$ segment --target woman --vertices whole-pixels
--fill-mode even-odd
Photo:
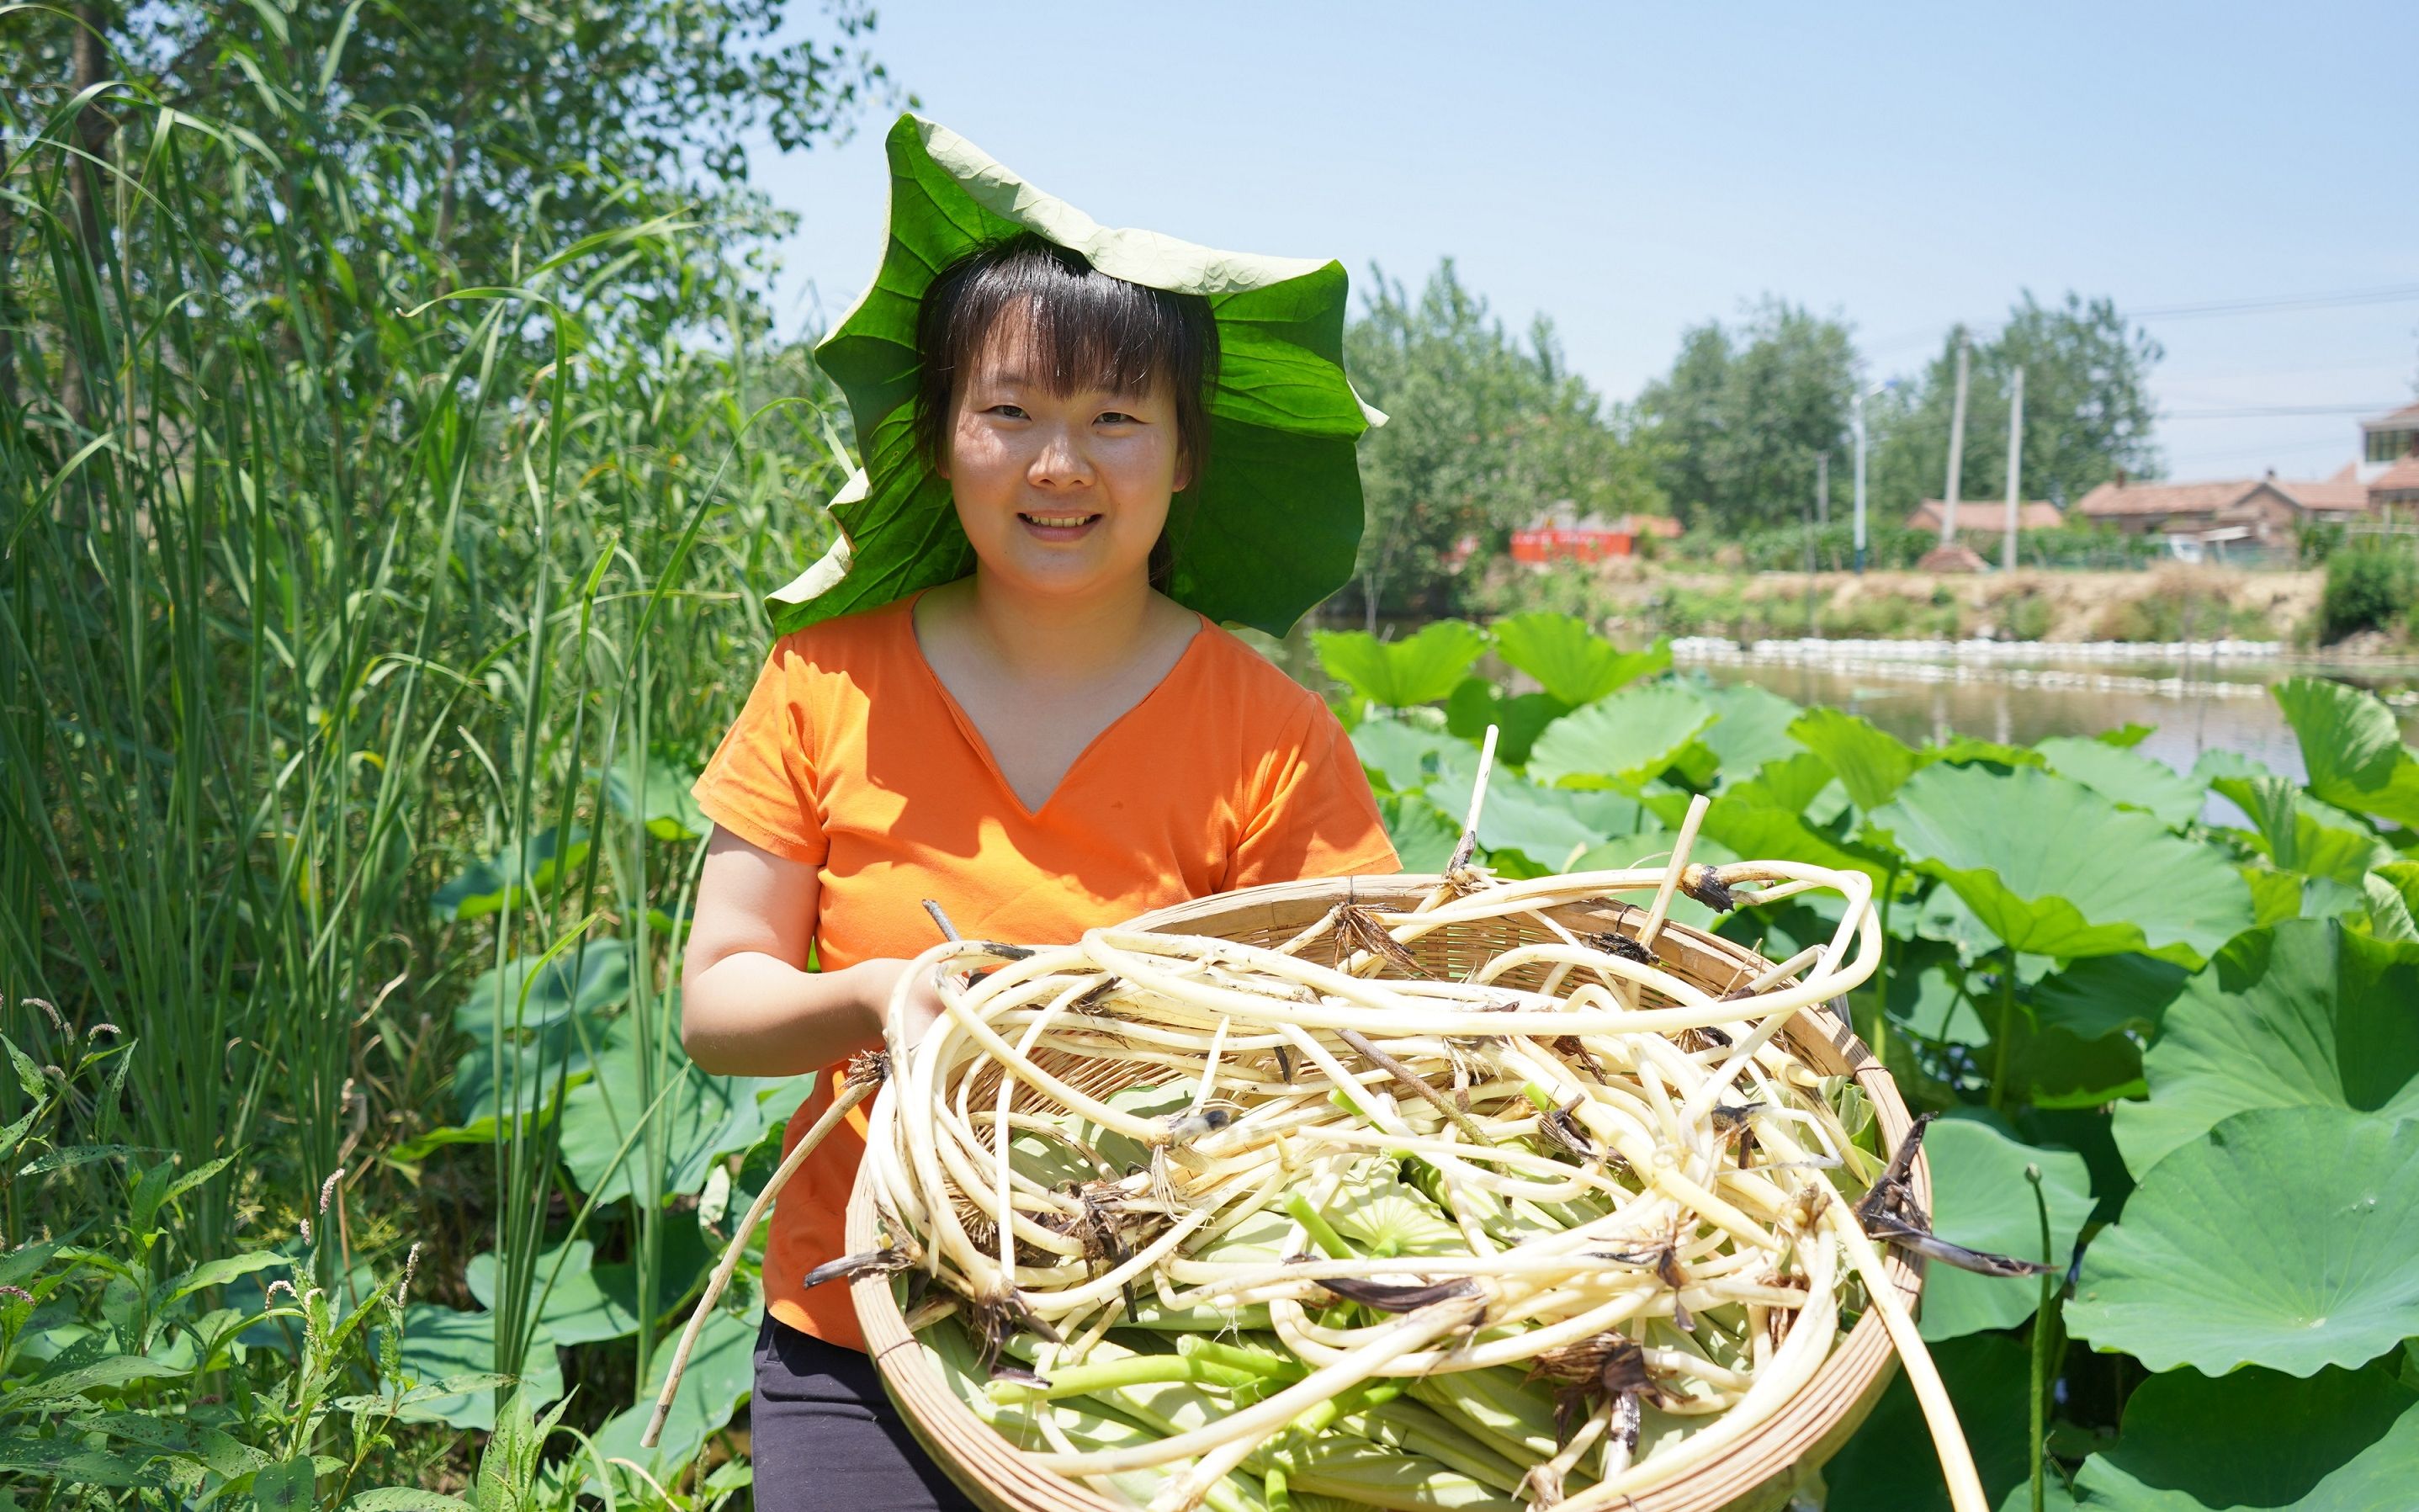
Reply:
[[[967,935],[1050,943],[1191,897],[1272,881],[1395,870],[1395,858],[1349,743],[1327,708],[1203,613],[1284,626],[1348,573],[1361,510],[1349,448],[1364,421],[1336,363],[1343,286],[1340,269],[1211,253],[1143,233],[1109,231],[1020,184],[951,133],[908,116],[892,131],[892,255],[874,288],[817,355],[849,393],[869,467],[834,505],[849,539],[776,608],[778,639],[752,695],[694,791],[714,824],[684,970],[684,1042],[701,1068],[718,1073],[824,1073],[789,1129],[793,1140],[828,1105],[840,1062],[881,1042],[881,1018],[909,959],[937,938],[921,901],[936,900]],[[805,1273],[840,1253],[842,1211],[863,1146],[860,1119],[818,1148],[778,1200],[768,1248],[751,1432],[760,1507],[933,1508],[969,1505],[914,1445],[881,1390],[843,1288],[802,1288]],[[910,1038],[938,1011],[929,987],[909,984]]]

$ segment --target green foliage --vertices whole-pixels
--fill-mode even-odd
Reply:
[[[2320,601],[2319,636],[2322,642],[2332,642],[2361,631],[2392,629],[2406,622],[2419,606],[2419,559],[2407,549],[2391,544],[2334,551],[2325,557],[2325,579]]]
[[[2096,1347],[2129,1351],[2154,1371],[2188,1366],[2214,1376],[2252,1364],[2304,1377],[2324,1366],[2364,1365],[2419,1331],[2419,1146],[2410,1122],[2338,1108],[2270,1106],[2234,1114],[2163,1158],[2141,1178],[2118,1224],[2088,1250],[2067,1320]]]
[[[1733,331],[1716,320],[1686,331],[1670,375],[1648,385],[1639,400],[1659,458],[1661,486],[1687,524],[1729,533],[1796,519],[1813,498],[1818,454],[1845,458],[1850,394],[1856,384],[1856,356],[1848,327],[1768,297]]]
[[[766,639],[761,590],[797,572],[830,536],[818,509],[846,476],[844,418],[804,352],[771,342],[753,256],[776,224],[737,176],[740,138],[823,136],[879,87],[853,6],[804,19],[775,0],[601,9],[559,25],[485,4],[82,7],[107,30],[109,92],[78,120],[65,8],[0,13],[0,1025],[32,1062],[74,1073],[86,1026],[119,1025],[134,1042],[69,1097],[0,1076],[0,1269],[34,1300],[0,1345],[1,1504],[66,1505],[37,1486],[154,1487],[149,1504],[316,1504],[450,1512],[466,1503],[409,1487],[467,1482],[481,1512],[531,1504],[554,1427],[600,1429],[661,1369],[666,1317],[700,1282],[705,1243],[779,1104],[686,1075],[669,992],[704,825],[683,790],[752,680]],[[701,1511],[735,1489],[693,1469],[747,1386],[723,1370],[698,1387],[695,1434],[649,1464],[667,1491]],[[658,1123],[721,1102],[732,1112],[676,1136]],[[498,1425],[486,1458],[444,1418]],[[495,1362],[525,1364],[533,1388],[517,1405]],[[386,1306],[417,1245],[420,1293]]]
[[[2372,1113],[2390,1119],[2419,1118],[2419,953],[2348,932],[2335,920],[2297,919],[2242,935],[2191,979],[2163,1018],[2159,1041],[2143,1058],[2150,1099],[2117,1109],[2114,1134],[2136,1177],[2234,1113],[2267,1107],[2327,1107]]]
[[[1969,501],[1998,498],[2005,486],[2011,377],[2017,366],[2026,370],[2023,481],[2028,497],[2061,499],[2070,505],[2121,469],[2135,478],[2157,476],[2156,408],[2149,389],[2150,372],[2165,354],[2160,345],[2104,299],[2086,301],[2072,291],[2059,302],[2042,304],[2028,291],[2015,302],[1995,339],[1973,341],[1961,493]],[[1943,497],[1953,397],[1957,332],[1952,332],[1920,376],[1872,404],[1871,493],[1889,511],[1910,511],[1923,499]]]
[[[1635,680],[1668,670],[1672,662],[1668,641],[1660,641],[1644,651],[1626,654],[1595,633],[1577,616],[1533,611],[1500,620],[1491,626],[1496,652],[1506,664],[1536,679],[1547,694],[1570,708],[1591,702]]]
[[[1952,1118],[1932,1125],[1924,1148],[1935,1191],[1934,1229],[1944,1238],[1972,1249],[2065,1265],[2094,1204],[2088,1169],[2079,1154],[2037,1149],[2011,1138],[1977,1119]],[[2033,1315],[2038,1303],[2039,1284],[2028,1277],[1988,1277],[1935,1264],[1928,1271],[1920,1331],[1929,1341],[2019,1326]],[[2040,1240],[2040,1216],[2033,1187],[2025,1175],[2028,1164],[2042,1172],[2053,1249],[2044,1256]]]
[[[1699,694],[1678,683],[1654,683],[1622,689],[1566,716],[1548,726],[1533,746],[1530,770],[1538,781],[1567,786],[1609,788],[1633,792],[1666,770],[1699,732],[1713,721],[1716,713]]]
[[[1362,312],[1345,332],[1346,364],[1362,396],[1391,418],[1360,447],[1366,516],[1354,590],[1373,623],[1380,609],[1409,604],[1448,609],[1463,580],[1446,565],[1456,544],[1468,535],[1491,556],[1507,548],[1509,532],[1561,500],[1582,514],[1664,513],[1642,449],[1629,439],[1626,416],[1611,410],[1564,364],[1548,323],[1540,319],[1523,341],[1509,335],[1447,259],[1415,297],[1373,267]]]
[[[1321,665],[1330,675],[1380,707],[1402,708],[1445,700],[1487,648],[1487,636],[1465,622],[1446,620],[1430,623],[1401,640],[1389,642],[1364,632],[1314,631],[1313,638]]]
[[[2419,827],[2419,760],[2401,740],[2398,723],[2381,702],[2357,689],[2323,679],[2303,675],[2274,685],[2274,695],[2295,733],[2307,771],[2310,795],[2347,810],[2394,822],[2408,828]]]
[[[2212,850],[2174,837],[2149,814],[2119,809],[2083,786],[2028,768],[1999,775],[1982,767],[1936,764],[1915,774],[1873,821],[1922,869],[1946,880],[1998,937],[2019,950],[2063,957],[2178,950],[2196,963],[2253,922],[2248,892],[2240,875]]]
[[[2148,1380],[2128,1403],[2119,1441],[2086,1460],[2075,1482],[2087,1506],[2126,1512],[2190,1512],[2198,1507],[2252,1507],[2307,1512],[2360,1512],[2401,1504],[2419,1478],[2419,1392],[2373,1365],[2360,1370],[2326,1369],[2305,1379],[2267,1369],[2247,1369],[2212,1379],[2186,1370]],[[2294,1432],[2279,1434],[2278,1424],[2294,1424]]]
[[[1927,1142],[1938,1234],[1988,1251],[2039,1256],[2044,1207],[2054,1264],[2081,1252],[2082,1289],[2042,1323],[2037,1280],[1987,1279],[1931,1265],[1923,1320],[1995,1497],[2026,1507],[2029,1342],[2046,1328],[2047,1504],[2211,1509],[2242,1504],[2189,1458],[2212,1439],[2176,1402],[2226,1418],[2257,1398],[2203,1389],[2201,1372],[2273,1366],[2286,1400],[2350,1403],[2350,1426],[2302,1453],[2230,1441],[2284,1505],[2356,1506],[2406,1464],[2404,1409],[2384,1369],[2352,1370],[2419,1330],[2419,1190],[2414,944],[2419,871],[2366,816],[2395,814],[2414,759],[2383,704],[2357,691],[2302,679],[2276,688],[2323,796],[2238,759],[2207,760],[2178,775],[2140,755],[2142,726],[2022,748],[1963,737],[1912,748],[1855,716],[1666,674],[1568,709],[1549,694],[1525,764],[1502,747],[1476,841],[1480,858],[1506,874],[1656,863],[1693,791],[1715,794],[1694,857],[1775,856],[1865,870],[1887,904],[1887,961],[1851,1011],[1913,1103],[1950,1114]],[[1438,865],[1469,800],[1481,714],[1502,715],[1513,701],[1464,682],[1445,715],[1365,719],[1354,733],[1410,865]],[[1825,1470],[1833,1506],[1946,1506],[1909,1398],[1895,1383],[1863,1430]],[[1715,918],[1692,903],[1673,912],[1778,957],[1830,938],[1837,916],[1795,903]],[[2119,1425],[2103,1351],[2126,1352],[2120,1372],[2157,1371]],[[2212,829],[2201,817],[2211,792],[2243,810],[2250,829]],[[1557,625],[1555,666],[1611,663]]]

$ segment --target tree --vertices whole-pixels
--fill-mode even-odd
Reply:
[[[1374,267],[1363,314],[1346,331],[1347,367],[1362,395],[1390,417],[1363,442],[1361,459],[1367,515],[1355,580],[1372,625],[1382,603],[1426,603],[1454,596],[1450,556],[1463,537],[1476,538],[1483,558],[1501,552],[1510,532],[1553,502],[1567,500],[1582,512],[1660,511],[1661,499],[1622,417],[1565,367],[1549,321],[1540,317],[1523,342],[1512,339],[1446,258],[1415,300]]]
[[[1848,326],[1769,296],[1750,310],[1735,332],[1712,321],[1687,331],[1670,376],[1648,384],[1639,403],[1661,458],[1660,483],[1685,522],[1733,531],[1795,521],[1813,494],[1818,455],[1842,455],[1857,357]]]
[[[2157,476],[2161,461],[2152,436],[2157,415],[2146,384],[2164,350],[2145,332],[2129,324],[2106,298],[2087,301],[2071,291],[2060,304],[2044,306],[2028,290],[2019,298],[1995,339],[1975,343],[1969,358],[1969,392],[1960,492],[1964,501],[2005,498],[2009,396],[2015,367],[2026,369],[2023,490],[2027,497],[2075,500],[2121,470],[2134,477]],[[1942,496],[1954,394],[1956,332],[1952,332],[1922,376],[1902,386],[1894,402],[1876,409],[1872,423],[1876,440],[1871,478],[1876,507],[1894,513],[1912,509],[1924,499]]]
[[[680,211],[697,221],[690,265],[632,267],[616,282],[619,299],[695,301],[697,279],[745,270],[725,255],[782,228],[747,181],[746,143],[761,137],[788,151],[845,131],[862,105],[889,89],[886,74],[861,46],[874,18],[863,0],[835,0],[820,31],[793,36],[789,0],[629,0],[535,8],[509,0],[289,0],[276,6],[120,1],[0,17],[0,116],[24,136],[104,78],[124,82],[85,100],[74,131],[84,152],[105,160],[121,116],[140,116],[152,100],[250,133],[285,171],[318,175],[351,190],[346,224],[322,228],[341,253],[375,255],[401,239],[464,285],[510,282],[529,259],[593,236]],[[95,202],[104,172],[80,166],[68,175],[71,209],[91,262],[105,257]],[[708,294],[739,295],[744,282]]]

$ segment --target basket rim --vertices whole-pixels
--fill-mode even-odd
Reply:
[[[851,1297],[882,1384],[920,1445],[962,1488],[994,1512],[1132,1512],[1130,1505],[1036,1466],[957,1397],[916,1347],[886,1275],[870,1274],[850,1282]],[[1828,1458],[1870,1411],[1897,1365],[1880,1315],[1868,1307],[1791,1401],[1730,1449],[1623,1503],[1628,1512],[1721,1512],[1773,1480]],[[1145,913],[1120,927],[1158,933],[1188,933],[1186,925],[1262,906],[1348,900],[1380,907],[1425,898],[1445,880],[1429,872],[1306,879],[1211,895]],[[1892,1077],[1857,1036],[1836,998],[1821,1011],[1801,1009],[1783,1032],[1804,1048],[1818,1044],[1840,1061],[1868,1097],[1887,1149],[1896,1149],[1914,1120]],[[1658,938],[1752,971],[1774,964],[1733,941],[1667,918]],[[870,1185],[859,1176],[845,1211],[845,1243],[852,1254],[875,1247],[875,1212]],[[1886,1246],[1885,1268],[1911,1309],[1919,1303],[1924,1273],[1920,1260]],[[1932,1201],[1928,1164],[1919,1150],[1909,1181],[1927,1211]]]

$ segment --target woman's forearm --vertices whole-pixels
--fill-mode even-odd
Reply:
[[[771,954],[739,950],[684,977],[682,1043],[699,1068],[715,1074],[789,1075],[816,1071],[881,1045],[881,1016],[902,962],[869,961],[830,972],[807,972]]]

